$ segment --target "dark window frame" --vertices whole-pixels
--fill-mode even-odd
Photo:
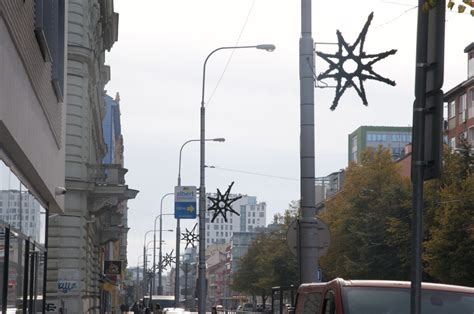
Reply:
[[[45,62],[49,62],[52,66],[51,71],[51,82],[56,95],[59,101],[62,102],[64,98],[64,89],[65,47],[65,0],[35,0],[35,27],[34,32],[36,37]]]

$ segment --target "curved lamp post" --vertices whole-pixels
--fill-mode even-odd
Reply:
[[[172,195],[174,195],[174,193],[167,193],[161,198],[160,205],[160,214],[156,217],[160,217],[159,247],[159,262],[161,265],[162,257],[162,217],[163,201],[165,197]],[[158,295],[162,294],[162,270],[160,266],[159,269]],[[154,228],[155,232],[154,233],[154,239],[156,239],[156,219],[155,217]],[[155,257],[156,245],[154,245],[154,256],[153,254],[154,263],[155,265]],[[155,283],[153,279],[153,289]],[[153,274],[155,275],[155,271],[156,267]]]
[[[179,280],[180,272],[180,240],[181,242],[180,235],[180,219],[177,219],[176,238],[176,256],[175,279],[175,308],[179,308],[180,284],[179,286],[180,278]],[[189,140],[182,144],[179,154],[179,161],[178,174],[177,185],[181,187],[181,163],[182,151],[185,145],[191,142],[197,142],[201,139],[193,139]],[[204,139],[204,141],[225,142],[225,138],[214,138],[212,139]]]
[[[198,290],[198,308],[199,314],[206,314],[206,282],[205,278],[206,274],[205,253],[206,238],[205,219],[206,196],[205,183],[205,104],[204,100],[205,92],[205,86],[206,64],[211,55],[218,51],[229,49],[229,50],[253,48],[271,52],[271,51],[275,50],[275,45],[271,44],[264,44],[260,45],[246,46],[222,47],[218,48],[209,53],[204,62],[203,66],[202,89],[200,116],[200,121],[201,125],[200,132],[200,177],[199,200],[199,245]]]

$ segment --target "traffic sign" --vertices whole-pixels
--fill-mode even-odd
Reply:
[[[195,186],[175,186],[175,219],[194,219],[197,217],[196,210],[197,207],[196,202],[196,195],[197,195]]]

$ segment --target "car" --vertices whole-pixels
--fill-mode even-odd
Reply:
[[[296,305],[291,311],[297,314],[308,313],[349,314],[363,314],[372,313],[395,314],[410,313],[410,291],[411,283],[406,281],[358,280],[345,280],[341,278],[337,278],[329,282],[323,283],[309,283],[300,285],[297,292]],[[421,314],[436,314],[441,313],[464,314],[474,314],[474,288],[450,285],[429,283],[422,283],[422,293]]]
[[[254,308],[252,303],[245,303],[242,308],[242,311],[247,312],[253,312],[253,310]]]

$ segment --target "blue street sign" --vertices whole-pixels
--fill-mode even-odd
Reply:
[[[194,219],[197,217],[196,188],[195,186],[175,186],[175,219]]]

